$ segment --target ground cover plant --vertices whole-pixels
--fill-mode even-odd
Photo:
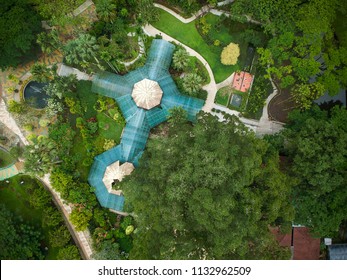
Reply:
[[[9,153],[4,150],[0,148],[0,168],[2,168],[10,165],[14,163],[15,162],[15,158]]]

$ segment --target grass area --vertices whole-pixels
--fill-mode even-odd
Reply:
[[[240,67],[238,65],[230,66],[223,65],[220,61],[220,56],[223,46],[233,41],[233,37],[223,29],[219,31],[211,30],[210,33],[216,33],[221,43],[221,45],[217,47],[207,43],[198,32],[195,25],[195,21],[185,24],[176,19],[174,16],[158,8],[159,16],[159,21],[153,23],[153,26],[195,50],[205,58],[209,64],[213,72],[216,82],[218,83],[224,80]],[[216,16],[209,14],[207,20],[208,21],[214,21],[216,22],[220,19]]]
[[[4,182],[0,184],[0,203],[5,205],[11,212],[22,217],[26,223],[32,225],[40,231],[43,237],[41,244],[42,250],[45,254],[45,259],[53,260],[57,259],[58,248],[54,248],[50,246],[49,241],[49,233],[51,229],[48,227],[43,225],[43,209],[34,208],[30,205],[29,200],[29,189],[34,189],[41,188],[42,191],[49,192],[43,189],[42,183],[35,179],[25,175],[18,175],[9,179],[9,183]],[[52,201],[51,204],[56,211],[59,211],[54,205]],[[48,251],[44,250],[44,247],[48,247]],[[19,182],[25,182],[22,184]]]
[[[0,148],[0,168],[6,167],[14,163],[15,163],[15,159],[12,155],[5,151]]]
[[[227,106],[230,99],[229,98],[231,94],[231,89],[229,85],[218,90],[215,99],[215,103],[225,106]]]
[[[120,142],[120,138],[123,128],[123,126],[119,124],[113,119],[111,117],[104,113],[98,113],[97,116],[98,123],[102,126],[99,130],[99,136],[103,138],[104,139],[111,139],[115,140],[116,144]]]

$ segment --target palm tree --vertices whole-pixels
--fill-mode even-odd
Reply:
[[[106,22],[114,23],[113,22],[113,21],[116,17],[116,5],[114,1],[115,0],[99,0],[96,4],[96,11],[100,19]]]
[[[197,93],[201,89],[202,79],[198,74],[194,73],[189,73],[183,77],[183,81],[182,85],[185,92],[186,91],[189,95],[193,95]]]
[[[37,35],[37,39],[36,42],[40,45],[42,52],[49,55],[60,48],[61,46],[61,44],[59,40],[59,36],[57,30],[53,29],[50,33],[42,32],[41,33]]]
[[[176,51],[173,56],[173,67],[177,70],[184,70],[188,65],[189,60],[189,56],[186,50],[184,49],[180,49]]]
[[[38,63],[33,64],[30,71],[33,76],[33,79],[38,82],[43,82],[41,83],[49,82],[52,78],[52,70],[49,68],[43,63],[42,63],[36,62]]]
[[[74,40],[70,40],[64,47],[64,52],[66,61],[71,64],[76,64],[87,65],[93,58],[97,63],[98,66],[100,63],[96,56],[99,47],[97,43],[96,38],[88,34],[82,34]]]

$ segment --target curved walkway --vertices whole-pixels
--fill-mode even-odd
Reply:
[[[221,113],[211,112],[213,108],[225,113],[238,116],[242,122],[257,133],[257,135],[261,136],[265,134],[273,134],[278,132],[283,128],[283,124],[275,121],[270,121],[268,113],[268,106],[271,100],[277,93],[277,89],[271,79],[270,80],[275,91],[269,95],[263,108],[263,113],[261,118],[259,121],[240,117],[240,112],[215,104],[214,102],[217,91],[221,88],[228,85],[233,81],[234,73],[227,78],[223,82],[216,84],[212,70],[208,63],[199,53],[172,37],[150,25],[146,25],[143,29],[146,34],[152,36],[161,35],[163,39],[174,42],[184,47],[190,55],[198,58],[203,64],[209,73],[210,79],[210,83],[202,87],[208,92],[207,98],[203,110],[206,112],[210,112],[214,115],[218,116],[221,121],[223,118]],[[215,9],[210,9],[210,6],[205,6],[190,18],[186,19],[176,13],[170,9],[162,5],[154,3],[154,5],[159,8],[164,10],[172,15],[182,22],[184,23],[188,23],[194,20],[203,13],[208,11],[220,17],[223,13],[230,17],[231,14],[227,12]],[[225,5],[233,2],[235,0],[226,0],[228,1],[218,2],[217,6]],[[261,24],[261,23],[253,20],[246,16],[248,21],[257,24]]]
[[[174,42],[179,45],[183,46],[187,51],[189,55],[197,57],[203,64],[207,70],[209,74],[210,78],[210,83],[204,86],[203,89],[205,89],[208,93],[208,95],[204,106],[203,109],[205,112],[209,112],[212,110],[214,103],[215,96],[217,91],[217,88],[213,73],[211,68],[207,61],[197,52],[191,48],[185,45],[179,41],[168,35],[162,32],[151,25],[146,25],[143,29],[146,34],[150,36],[152,36],[161,35],[163,39],[170,42],[170,41]]]
[[[193,21],[198,17],[203,14],[211,10],[212,6],[206,5],[204,6],[192,16],[189,18],[185,18],[175,12],[167,7],[157,3],[154,3],[154,6],[163,10],[164,10],[174,16],[182,22],[185,23],[189,23]],[[232,3],[235,0],[227,0],[219,2],[217,4],[218,7]]]

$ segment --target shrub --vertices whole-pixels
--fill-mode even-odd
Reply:
[[[222,64],[227,65],[235,65],[240,54],[240,50],[238,44],[232,43],[229,44],[229,45],[224,48],[221,54],[221,60]]]
[[[39,124],[41,127],[47,127],[49,125],[50,121],[51,120],[45,119],[40,119]]]

